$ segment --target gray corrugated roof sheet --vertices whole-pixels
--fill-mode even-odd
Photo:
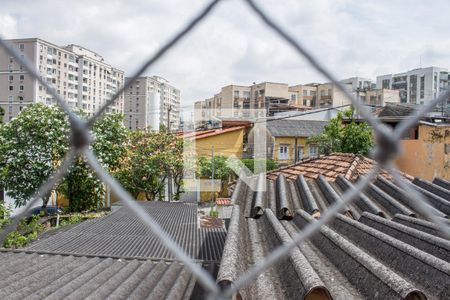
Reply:
[[[450,298],[450,241],[443,239],[435,224],[424,219],[412,206],[410,197],[400,188],[390,181],[380,177],[353,203],[349,205],[327,226],[322,226],[320,231],[294,249],[288,258],[263,273],[251,284],[238,291],[244,299],[304,299],[310,296],[319,299],[444,299]],[[232,199],[234,206],[217,281],[224,285],[231,283],[254,264],[260,262],[277,247],[292,240],[292,236],[306,227],[335,201],[341,201],[341,194],[353,184],[343,177],[338,177],[335,182],[330,182],[321,177],[308,183],[301,175],[296,181],[288,181],[281,174],[277,180],[267,182],[267,191],[263,193],[254,193],[241,182],[237,184]],[[429,199],[434,211],[449,223],[450,205],[448,195],[450,190],[445,188],[445,181],[430,182],[417,179],[409,183]],[[262,174],[259,184],[266,178]]]
[[[132,260],[94,257],[55,255],[45,255],[34,253],[25,253],[3,252],[0,256],[1,271],[0,282],[0,299],[120,299],[190,299],[193,294],[196,281],[194,277],[184,265],[177,262],[173,262],[142,260]]]
[[[272,121],[268,121],[265,125],[272,136],[281,137],[307,137],[321,133],[324,127],[328,122],[326,121],[299,120],[298,120],[276,120]]]
[[[165,259],[175,259],[172,253],[161,243],[157,237],[135,214],[124,207],[107,216],[102,218],[86,221],[70,229],[41,240],[36,241],[26,248],[27,250],[40,251],[47,253],[68,254],[76,254],[119,257]],[[220,261],[226,234],[225,229],[207,229],[199,228],[197,220],[197,205],[188,203],[149,202],[140,204],[144,210],[153,216],[167,234],[173,238],[175,242],[193,258],[203,261]]]

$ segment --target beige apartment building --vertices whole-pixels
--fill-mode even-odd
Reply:
[[[96,53],[77,45],[59,46],[37,38],[17,39],[7,41],[35,66],[42,76],[65,100],[69,107],[84,109],[90,115],[112,97],[123,84],[124,72],[107,64],[101,56]],[[4,121],[7,122],[19,114],[24,107],[32,103],[43,103],[49,105],[55,105],[57,101],[50,95],[49,91],[28,73],[21,64],[7,54],[4,49],[0,49],[0,105],[5,111]],[[123,94],[107,110],[117,112],[123,112]]]
[[[251,109],[266,109],[266,116],[272,116],[276,113],[290,111],[300,111],[315,108],[323,108],[345,106],[351,105],[351,100],[333,83],[317,83],[301,84],[290,86],[284,83],[262,82],[264,83],[254,84],[249,86],[233,85],[224,86],[219,93],[210,98],[200,101],[195,102],[195,110],[196,126],[199,126],[199,120],[208,120],[215,117],[227,117],[246,118],[250,117]],[[397,103],[400,101],[398,91],[387,89],[375,89],[375,85],[370,79],[358,77],[352,77],[342,81],[343,85],[352,96],[357,97],[367,105],[385,106],[388,103]]]
[[[221,88],[221,91],[210,98],[200,101],[195,102],[195,117],[197,125],[202,120],[208,120],[215,117],[228,117],[247,118],[258,117],[250,115],[251,109],[266,109],[266,114],[259,112],[259,117],[268,116],[272,115],[277,112],[295,109],[289,105],[290,93],[288,90],[288,85],[284,83],[263,82],[258,84],[253,84],[249,86],[237,85],[229,85]]]
[[[140,129],[159,130],[163,124],[166,128],[170,125],[170,131],[179,129],[180,123],[180,90],[171,85],[167,80],[159,76],[143,76],[134,81],[130,87],[125,92],[124,117],[124,125],[133,130]]]

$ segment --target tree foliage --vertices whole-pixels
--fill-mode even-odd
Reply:
[[[0,185],[5,187],[9,195],[15,199],[15,206],[18,207],[24,205],[45,180],[52,174],[60,164],[64,154],[68,151],[69,143],[68,139],[69,133],[69,128],[66,115],[59,109],[55,107],[46,106],[42,104],[29,105],[18,117],[0,127]],[[48,202],[44,200],[44,205]]]
[[[373,146],[373,137],[371,128],[365,122],[361,123],[357,123],[353,118],[353,110],[350,109],[343,112],[338,112],[337,116],[331,119],[324,129],[322,133],[311,137],[308,140],[308,144],[315,144],[318,146],[320,153],[327,154],[334,152],[353,153],[358,154],[367,155]],[[351,120],[346,125],[343,121],[344,119]]]
[[[69,211],[81,211],[99,209],[102,205],[105,194],[105,187],[101,180],[97,178],[93,171],[90,168],[83,157],[77,157],[58,189],[58,191],[65,195],[69,201]],[[113,172],[118,167],[120,160],[126,153],[126,140],[128,136],[128,131],[122,124],[123,117],[119,114],[105,114],[94,123],[91,133],[94,140],[92,147],[97,158],[104,169],[109,172]]]
[[[261,162],[265,163],[266,167],[266,171],[268,171],[273,170],[278,168],[278,165],[273,160],[269,159],[243,159],[241,160],[244,164],[250,171],[254,173],[255,162],[256,163]]]
[[[14,119],[0,128],[0,185],[4,186],[10,196],[14,198],[16,207],[23,206],[46,179],[56,171],[69,147],[69,140],[70,128],[66,114],[58,108],[41,104],[35,104],[29,106]],[[104,186],[87,166],[83,158],[78,157],[62,182],[56,189],[63,194],[69,199],[70,210],[74,211],[97,208],[104,196]],[[128,132],[122,125],[122,116],[117,114],[107,114],[95,122],[92,131],[94,142],[92,147],[100,162],[105,169],[110,171],[117,167],[120,158],[125,152],[125,140]],[[47,203],[49,194],[44,198],[43,207]]]
[[[181,192],[181,183],[183,171],[183,139],[174,134],[163,132],[153,132],[137,130],[131,133],[127,143],[127,153],[121,160],[119,166],[114,174],[125,188],[136,198],[143,192],[147,200],[155,200],[159,197],[161,201],[164,197],[166,179],[172,177],[175,183],[176,189],[174,199],[178,199]]]

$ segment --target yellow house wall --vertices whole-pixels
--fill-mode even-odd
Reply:
[[[274,144],[273,155],[273,160],[281,164],[289,164],[294,162],[294,158],[295,152],[294,153],[295,143],[295,137],[276,137],[275,136],[273,146]],[[297,140],[297,146],[303,146],[303,158],[305,158],[309,156],[309,147],[306,143],[308,138],[304,137],[298,137]],[[288,145],[288,159],[286,160],[280,160],[278,159],[279,151],[279,145]]]
[[[211,157],[211,150],[214,145],[214,156],[221,156],[230,157],[232,154],[239,158],[242,158],[243,152],[243,142],[244,130],[242,129],[238,130],[204,138],[196,140],[195,143],[196,153],[198,157]]]
[[[450,154],[445,152],[445,144],[450,144],[450,126],[444,127],[440,127],[424,125],[419,125],[419,140],[403,140],[401,143],[403,148],[403,152],[396,161],[398,169],[410,175],[419,177],[427,180],[431,180],[435,177],[440,177],[449,180],[450,178]]]

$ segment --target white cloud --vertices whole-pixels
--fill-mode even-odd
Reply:
[[[435,65],[449,68],[449,46],[447,13],[450,9],[450,2],[446,0],[429,2],[417,0],[406,1],[396,0],[363,1],[351,0],[279,1],[258,1],[267,13],[280,23],[336,75],[341,78],[357,75],[371,77],[381,74],[402,71],[419,66],[421,60],[423,66]],[[61,1],[51,0],[31,1],[2,0],[2,12],[0,16],[0,33],[7,37],[39,37],[61,45],[73,43],[82,45],[101,54],[105,60],[130,74],[188,21],[208,1],[194,0],[150,1],[142,0],[115,1],[97,0]],[[293,84],[325,80],[277,36],[260,22],[241,0],[227,0],[220,4],[204,22],[146,73],[157,74],[166,78],[182,90],[183,105],[211,96],[227,84],[248,84],[254,81],[278,81]]]
[[[0,13],[0,35],[4,38],[11,38],[16,36],[17,35],[16,26],[17,23],[15,18],[8,14],[4,14]]]

